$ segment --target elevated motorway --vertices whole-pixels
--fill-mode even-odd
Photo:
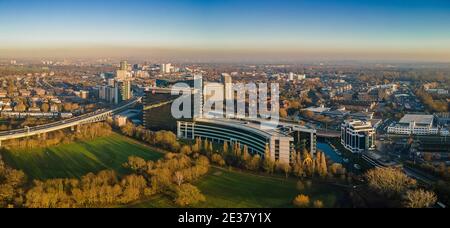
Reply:
[[[318,137],[329,138],[340,138],[341,136],[341,132],[337,131],[327,130],[329,131],[325,130],[322,130],[318,129],[317,131],[317,135]]]
[[[100,110],[66,120],[64,120],[48,124],[36,126],[37,127],[27,127],[20,129],[13,130],[0,132],[0,147],[2,141],[22,138],[39,135],[68,128],[72,128],[76,126],[104,121],[109,117],[113,115],[121,112],[133,106],[141,101],[142,97],[136,97],[115,107],[111,109],[104,110]]]

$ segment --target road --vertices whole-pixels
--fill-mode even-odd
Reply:
[[[0,142],[4,140],[14,139],[32,136],[50,132],[67,128],[82,124],[88,123],[99,122],[105,120],[109,116],[120,112],[127,108],[132,106],[140,101],[142,97],[136,97],[136,98],[118,105],[119,106],[114,107],[111,109],[104,109],[69,119],[38,126],[34,127],[28,127],[20,129],[13,130],[0,132]]]

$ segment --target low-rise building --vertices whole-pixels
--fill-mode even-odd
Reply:
[[[392,126],[388,127],[388,133],[392,134],[407,135],[439,135],[439,128],[434,126],[434,115],[411,115],[407,114],[397,123]]]
[[[27,97],[31,96],[31,92],[27,90],[22,89],[22,90],[19,91],[20,95],[20,96]]]

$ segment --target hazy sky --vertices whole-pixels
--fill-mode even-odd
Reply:
[[[375,0],[371,1],[351,0],[162,0],[72,0],[0,0],[0,56],[4,54],[25,53],[32,50],[81,50],[94,53],[100,50],[127,49],[131,54],[135,50],[157,48],[162,49],[181,50],[185,52],[234,53],[264,53],[268,56],[328,56],[348,58],[368,57],[381,59],[386,58],[437,60],[450,61],[450,0]]]

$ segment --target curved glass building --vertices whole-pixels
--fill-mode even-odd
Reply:
[[[215,143],[220,144],[226,142],[230,144],[238,143],[243,146],[247,146],[251,154],[258,154],[264,157],[266,146],[268,146],[272,157],[277,161],[285,163],[290,163],[296,150],[295,139],[299,130],[298,125],[296,130],[291,126],[285,126],[281,125],[277,128],[268,130],[261,128],[259,123],[250,121],[230,119],[207,119],[201,118],[191,122],[181,121],[177,121],[177,134],[179,138],[193,140],[197,138],[206,139]],[[306,144],[311,146],[309,149],[314,154],[316,149],[315,134],[315,130],[301,128],[309,133],[306,139],[309,142]]]

